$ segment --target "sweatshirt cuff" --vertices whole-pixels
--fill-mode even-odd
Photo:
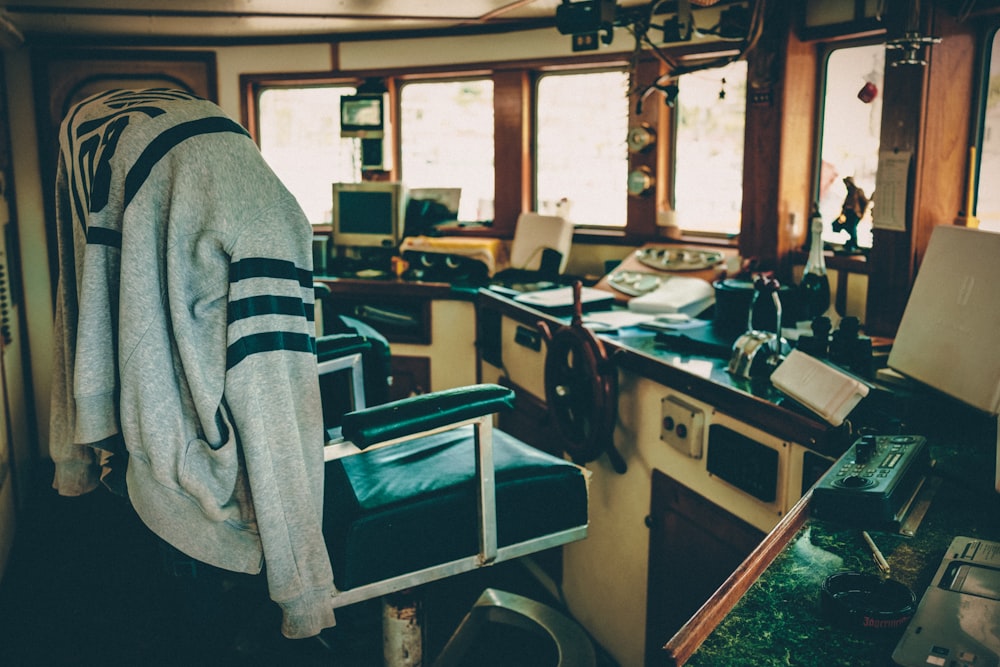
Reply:
[[[99,467],[92,462],[84,461],[65,461],[55,463],[55,471],[52,486],[61,496],[79,496],[88,493],[97,487],[99,479]]]
[[[288,639],[300,639],[309,637],[319,634],[324,628],[333,627],[336,623],[332,599],[335,590],[331,587],[318,590],[309,591],[296,599],[279,603],[283,613],[281,632]]]

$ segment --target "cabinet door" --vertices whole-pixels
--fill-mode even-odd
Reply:
[[[391,343],[410,343],[426,345],[431,343],[431,303],[430,299],[398,298],[365,295],[349,296],[339,294],[324,303],[324,317],[339,315],[355,318],[371,326],[381,334]]]
[[[425,357],[405,356],[392,355],[390,361],[392,376],[392,382],[389,388],[389,400],[392,401],[423,393],[430,391],[431,381],[431,360]]]
[[[736,569],[765,536],[763,532],[690,490],[658,470],[654,470],[652,475],[646,645],[646,666],[666,664],[662,647]]]

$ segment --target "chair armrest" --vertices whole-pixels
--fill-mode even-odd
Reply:
[[[514,390],[494,384],[480,384],[428,393],[399,400],[383,405],[347,413],[342,420],[342,435],[362,450],[374,444],[416,434],[514,408]]]

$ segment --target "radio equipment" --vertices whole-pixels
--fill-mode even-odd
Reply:
[[[930,460],[925,437],[915,435],[864,435],[856,441],[817,483],[812,492],[811,514],[819,518],[838,521],[867,528],[887,528],[901,523],[930,467]]]

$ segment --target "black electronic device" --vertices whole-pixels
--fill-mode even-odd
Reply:
[[[477,286],[486,286],[489,282],[489,269],[485,263],[473,257],[468,257],[457,254],[409,250],[402,252],[402,257],[409,267],[404,276],[409,280],[450,283],[458,285]]]
[[[556,26],[560,34],[566,34],[576,36],[586,36],[590,38],[581,43],[574,40],[574,50],[583,50],[596,49],[598,34],[603,43],[610,44],[613,38],[613,31],[617,8],[615,0],[579,0],[575,2],[564,0],[556,9]]]
[[[385,134],[387,113],[388,97],[386,93],[363,93],[355,95],[344,96],[340,98],[341,137],[356,137],[366,139],[382,139]]]
[[[816,517],[866,528],[889,528],[902,523],[906,513],[925,478],[931,464],[926,438],[918,435],[862,435],[817,483],[812,492],[811,511]]]

